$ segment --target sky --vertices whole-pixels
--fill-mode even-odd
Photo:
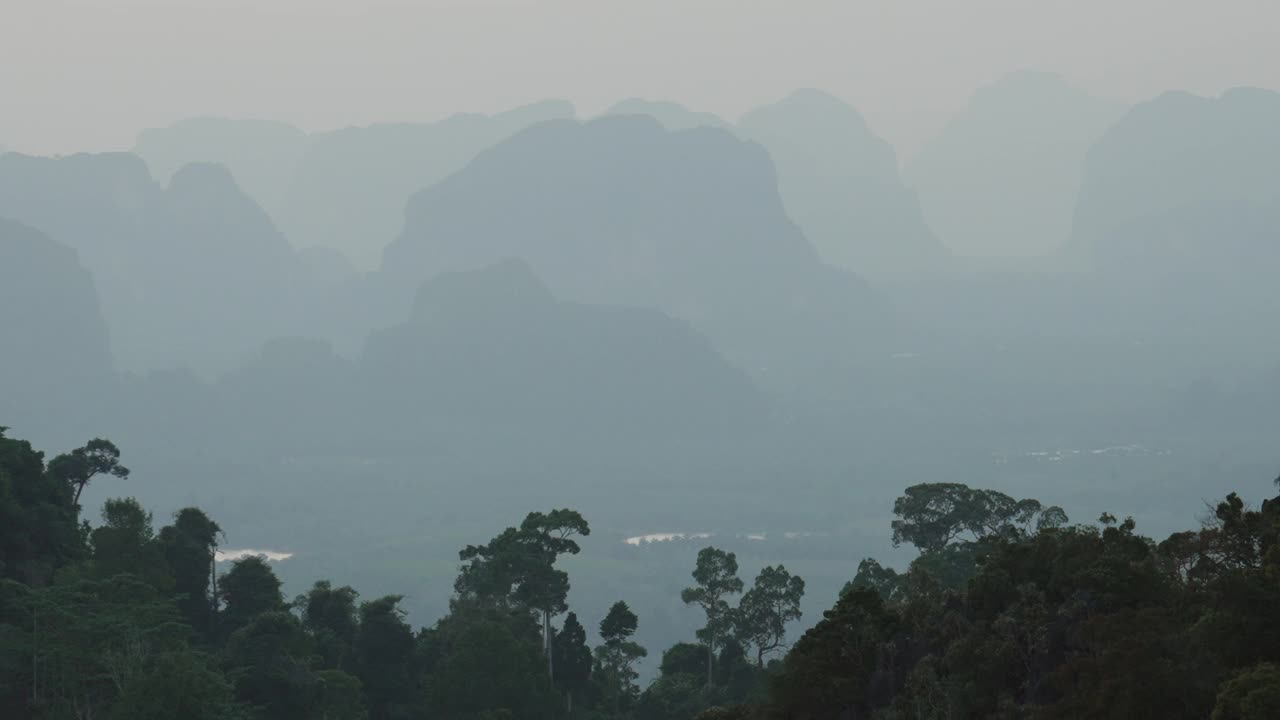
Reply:
[[[312,131],[380,121],[434,120],[457,111],[491,112],[550,97],[569,99],[588,115],[627,97],[674,100],[731,118],[800,87],[818,87],[845,99],[865,114],[875,131],[910,156],[964,105],[974,89],[1014,70],[1052,70],[1100,96],[1136,102],[1173,88],[1211,95],[1240,84],[1280,88],[1280,3],[1268,0],[549,0],[0,0],[0,146],[40,154],[128,148],[139,130],[198,115],[274,118]]]

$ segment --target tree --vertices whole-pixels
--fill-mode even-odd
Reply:
[[[531,565],[522,579],[517,594],[519,599],[542,614],[543,640],[549,675],[553,675],[554,662],[551,647],[551,617],[567,610],[566,600],[569,587],[567,574],[552,567],[561,554],[578,554],[580,547],[573,537],[590,535],[590,529],[586,520],[576,511],[569,509],[555,509],[548,513],[534,512],[529,514],[521,524],[520,533],[532,539],[541,554],[541,561]]]
[[[300,614],[304,627],[315,637],[323,668],[330,669],[352,670],[352,654],[358,627],[356,600],[359,594],[349,586],[334,588],[328,580],[316,581],[311,590],[295,599],[294,606]]]
[[[847,583],[841,592],[841,596],[855,589],[866,588],[875,590],[887,604],[898,600],[902,594],[905,586],[905,577],[893,569],[881,566],[879,562],[872,558],[864,558],[859,564],[854,579]]]
[[[399,607],[401,596],[391,595],[361,604],[359,611],[360,623],[355,645],[356,674],[363,686],[365,701],[371,720],[387,720],[410,717],[416,700],[414,651],[415,643],[412,631],[404,619],[405,612]]]
[[[81,447],[56,457],[49,464],[49,472],[56,478],[72,487],[74,492],[72,502],[77,505],[82,491],[92,478],[101,475],[110,475],[123,479],[129,477],[130,471],[119,463],[120,451],[110,440],[95,438]]]
[[[215,561],[218,536],[222,533],[220,527],[198,508],[184,508],[176,513],[174,523],[161,529],[159,539],[164,555],[173,573],[178,606],[194,629],[206,637],[211,633],[216,610]]]
[[[99,579],[126,573],[141,577],[157,589],[172,590],[173,579],[167,568],[152,526],[152,516],[133,498],[106,500],[102,512],[103,524],[90,532],[90,543],[92,550],[92,571]]]
[[[318,701],[317,720],[367,720],[368,714],[363,703],[362,685],[357,678],[341,670],[325,669],[316,673],[320,689]]]
[[[102,715],[117,700],[124,685],[147,668],[155,654],[186,651],[189,632],[181,623],[171,600],[133,576],[119,575],[104,580],[70,579],[43,588],[27,589],[22,604],[22,625],[30,629],[23,643],[30,651],[29,697],[32,706],[46,708],[51,717],[71,716],[88,717]]]
[[[268,612],[285,610],[280,581],[263,557],[247,556],[234,562],[230,571],[221,577],[219,592],[224,608],[220,616],[223,634],[227,635],[244,626],[257,615]]]
[[[647,656],[647,650],[631,640],[638,627],[638,618],[622,600],[612,605],[605,618],[601,621],[599,630],[603,643],[596,651],[597,664],[608,695],[612,698],[615,711],[620,711],[634,700],[637,693],[635,682],[638,677],[633,665],[640,659]]]
[[[589,525],[578,512],[568,509],[557,509],[548,513],[534,512],[527,515],[519,529],[509,528],[483,546],[468,546],[460,552],[460,559],[468,563],[461,568],[455,587],[459,595],[505,606],[513,603],[537,612],[542,623],[542,646],[548,669],[548,678],[554,674],[554,660],[551,648],[551,619],[567,609],[568,575],[553,566],[560,555],[577,553],[581,550],[574,537],[590,535]]]
[[[84,544],[78,521],[78,506],[73,502],[71,486],[46,472],[43,454],[33,449],[29,442],[5,437],[6,428],[0,426],[0,579],[11,579],[32,585],[42,585],[52,577],[54,570],[83,555]]]
[[[181,718],[193,720],[242,720],[245,716],[241,708],[234,704],[232,687],[206,656],[192,651],[163,653],[152,659],[140,673],[123,682],[120,699],[113,704],[109,717],[113,720],[168,720],[172,718]]]
[[[765,567],[756,578],[752,588],[743,595],[734,617],[738,638],[745,644],[755,648],[758,667],[763,667],[765,655],[785,647],[787,624],[802,617],[799,605],[805,591],[805,584],[802,578],[790,574],[782,565]]]
[[[625,642],[634,634],[638,627],[638,618],[629,608],[625,601],[618,601],[611,606],[606,616],[600,623],[599,632],[605,644]]]
[[[869,588],[858,588],[841,596],[834,607],[824,613],[824,619],[804,634],[792,649],[773,684],[772,703],[774,712],[781,717],[869,717],[865,709],[868,704],[867,690],[878,667],[881,646],[895,631],[899,619],[884,604],[879,594]]]
[[[544,664],[538,639],[538,625],[528,613],[500,608],[488,603],[460,598],[453,603],[451,613],[420,635],[419,650],[424,672],[425,707],[430,708],[434,716],[449,718],[503,717],[514,717],[534,719],[555,717],[563,714],[563,703],[542,668]]]
[[[254,707],[262,720],[309,720],[314,717],[320,694],[319,680],[308,666],[312,642],[295,616],[283,611],[273,611],[257,615],[230,636],[224,648],[225,663],[233,680],[237,700]]]
[[[1280,705],[1280,666],[1270,663],[1263,663],[1239,673],[1221,685],[1212,714],[1212,720],[1265,720],[1275,717]]]
[[[732,630],[732,611],[727,601],[727,596],[742,593],[744,583],[737,576],[738,567],[735,554],[726,552],[713,547],[706,547],[699,552],[692,576],[696,582],[695,586],[684,589],[680,595],[684,604],[696,604],[705,612],[706,624],[696,635],[708,646],[707,670],[708,686],[714,683],[713,660],[716,649]]]
[[[954,541],[968,535],[971,541],[1007,533],[1027,534],[1036,518],[1041,518],[1042,527],[1055,527],[1065,525],[1067,517],[1060,507],[1043,508],[1039,501],[1032,499],[1017,500],[999,491],[974,489],[960,483],[926,483],[908,487],[895,502],[894,513],[899,518],[891,522],[894,546],[906,541],[926,553],[939,551]]]
[[[565,619],[563,627],[555,636],[553,644],[555,674],[554,679],[555,684],[565,695],[568,714],[572,717],[575,694],[583,691],[589,684],[592,666],[592,654],[586,643],[586,633],[575,613],[569,612]]]

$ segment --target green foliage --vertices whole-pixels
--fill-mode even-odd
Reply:
[[[371,720],[387,720],[412,716],[416,698],[414,676],[416,670],[414,637],[411,629],[404,619],[404,611],[398,606],[402,597],[393,595],[362,603],[359,610],[360,623],[354,646],[356,674],[363,686],[365,701]]]
[[[704,672],[707,662],[707,649],[705,645],[689,643],[677,643],[663,652],[660,668],[661,674],[665,676],[683,674],[697,675]]]
[[[72,504],[77,504],[83,490],[92,479],[99,475],[111,475],[121,479],[129,477],[130,470],[119,464],[120,452],[114,444],[107,440],[96,438],[67,454],[60,455],[51,460],[48,467],[48,473],[57,480],[66,484],[73,489]]]
[[[764,656],[785,646],[787,624],[801,618],[800,603],[805,591],[805,584],[802,578],[791,575],[783,565],[765,567],[756,578],[752,588],[744,594],[734,615],[735,632],[738,641],[755,648],[758,667],[764,667]]]
[[[894,546],[904,542],[914,545],[923,552],[935,552],[966,536],[974,540],[1009,533],[1026,533],[1035,521],[1041,528],[1065,525],[1068,519],[1060,507],[1043,508],[1038,501],[1031,499],[1017,500],[999,491],[973,489],[958,483],[927,483],[909,487],[895,502],[894,513],[899,518],[892,522]]]
[[[56,569],[84,555],[85,549],[72,488],[63,480],[46,471],[42,453],[35,451],[28,442],[5,437],[4,429],[0,427],[0,578],[14,580],[32,585],[48,583]]]
[[[311,640],[295,617],[283,611],[273,611],[256,616],[245,626],[235,631],[228,640],[224,649],[224,663],[233,682],[237,700],[253,708],[256,717],[274,720],[299,720],[310,717],[317,707],[320,695],[319,678],[310,671]]]
[[[587,644],[586,631],[577,618],[576,613],[569,612],[565,619],[563,627],[553,638],[554,668],[553,679],[557,688],[565,695],[567,709],[571,715],[575,697],[579,695],[587,688],[591,678],[592,666],[592,653]]]
[[[861,588],[845,593],[832,609],[824,613],[824,619],[800,638],[788,656],[784,668],[773,680],[773,703],[788,717],[835,717],[852,709],[865,715],[871,700],[868,692],[880,663],[880,656],[899,627],[898,618],[886,608],[879,594],[873,590]]]
[[[1238,674],[1221,685],[1212,714],[1212,720],[1266,720],[1275,717],[1280,708],[1280,667],[1272,663],[1262,663]]]
[[[455,584],[456,593],[467,599],[509,607],[516,606],[539,612],[542,622],[542,651],[547,663],[549,677],[554,674],[554,655],[552,649],[552,617],[568,610],[566,601],[569,590],[568,574],[553,565],[562,554],[577,554],[581,549],[573,537],[590,535],[589,525],[579,512],[568,509],[557,509],[548,513],[534,512],[528,514],[519,529],[509,528],[485,546],[468,546],[460,552],[460,559],[468,562],[462,568]]]
[[[629,639],[636,632],[638,625],[637,617],[622,600],[612,605],[606,616],[600,623],[600,635],[605,642],[595,650],[596,662],[593,675],[607,705],[618,711],[630,707],[640,692],[635,683],[639,673],[633,668],[636,662],[647,656],[647,650]]]
[[[624,642],[636,632],[638,625],[638,618],[629,608],[624,601],[618,601],[611,606],[605,618],[600,622],[599,633],[606,644]]]
[[[891,603],[899,599],[904,590],[905,578],[893,569],[881,566],[879,562],[871,558],[864,558],[859,564],[854,578],[841,590],[841,596],[855,589],[871,589],[876,591],[886,603]]]
[[[294,606],[300,614],[304,626],[315,638],[321,666],[326,669],[338,669],[350,671],[354,666],[354,644],[359,625],[356,603],[359,594],[349,586],[334,589],[328,580],[316,581],[311,590],[295,599]]]
[[[509,611],[482,604],[463,601],[455,603],[451,613],[421,635],[420,651],[423,664],[425,706],[440,717],[459,718],[500,717],[494,713],[509,712],[509,717],[534,720],[559,716],[560,702],[544,669],[537,625],[527,613]]]
[[[1007,524],[1009,502],[934,503],[926,513],[915,502],[923,497],[990,498],[982,492],[949,486],[932,488],[899,505],[910,507],[907,524],[895,524],[897,539],[918,539],[922,552],[903,576],[865,560],[835,608],[797,643],[776,676],[766,710],[777,717],[869,716],[887,719],[971,717],[1061,719],[1088,717],[1178,718],[1275,716],[1274,664],[1280,655],[1280,552],[1280,499],[1267,501],[1253,510],[1233,494],[1224,499],[1203,529],[1175,534],[1160,544],[1137,534],[1135,521],[1104,514],[1098,527],[1066,526],[1059,514],[1041,510],[1034,532],[1027,523]],[[998,508],[983,521],[952,521],[974,509]],[[957,527],[968,537],[951,536]]]
[[[257,616],[269,612],[283,611],[285,606],[281,589],[281,582],[263,557],[249,556],[234,562],[230,571],[220,577],[218,591],[223,607],[220,617],[220,624],[223,632],[228,635],[246,625]]]
[[[357,678],[341,670],[327,669],[316,673],[320,688],[318,703],[319,707],[317,717],[323,720],[366,720],[369,714],[365,707],[361,683]]]
[[[80,522],[77,493],[96,474],[126,475],[113,444],[98,439],[46,466],[42,454],[0,432],[0,717],[237,720],[406,720],[410,718],[635,720],[859,717],[880,720],[939,720],[956,717],[1061,720],[1089,717],[1254,719],[1275,717],[1280,703],[1280,496],[1253,508],[1234,492],[1217,505],[1203,526],[1156,542],[1137,533],[1135,520],[1104,513],[1097,526],[1069,526],[1061,509],[955,484],[915,485],[898,501],[893,538],[921,549],[904,573],[865,558],[835,604],[780,660],[764,661],[785,646],[787,626],[797,620],[805,583],[780,565],[763,568],[735,608],[728,601],[744,589],[734,554],[704,547],[681,599],[704,610],[707,622],[696,634],[702,644],[680,643],[663,653],[659,677],[642,691],[636,665],[648,652],[633,641],[639,620],[624,601],[615,603],[598,625],[603,643],[592,652],[576,612],[555,632],[550,617],[567,610],[568,574],[554,565],[590,528],[574,510],[533,513],[483,546],[467,547],[449,614],[415,636],[394,594],[357,605],[357,591],[321,580],[287,607],[272,567],[258,557],[238,561],[221,577],[212,572],[221,528],[198,508],[184,508],[156,534],[150,514],[133,498],[107,500],[97,528]]]
[[[726,552],[713,547],[706,547],[699,552],[692,575],[697,585],[682,590],[681,598],[684,603],[699,606],[705,614],[706,624],[696,634],[709,648],[707,674],[707,685],[714,684],[713,663],[714,652],[732,632],[734,619],[733,610],[726,597],[743,592],[744,583],[737,575],[738,567],[735,554]]]
[[[190,718],[194,720],[245,720],[247,711],[233,702],[233,692],[231,686],[209,658],[198,653],[186,651],[160,654],[153,657],[122,685],[120,698],[112,707],[108,717],[114,720],[168,720],[172,718]]]
[[[102,525],[92,530],[89,537],[92,551],[92,573],[100,578],[121,574],[131,574],[142,578],[154,587],[167,591],[173,588],[173,577],[166,564],[152,525],[152,516],[133,498],[106,500],[102,512]]]
[[[174,587],[178,605],[187,621],[201,636],[208,637],[212,635],[215,613],[215,600],[212,587],[217,540],[221,533],[220,527],[198,508],[184,508],[176,513],[173,525],[162,528],[159,535],[160,546],[174,577]]]

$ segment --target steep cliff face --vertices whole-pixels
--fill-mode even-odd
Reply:
[[[1075,218],[1073,245],[1091,258],[1093,267],[1100,272],[1131,273],[1142,278],[1169,273],[1247,275],[1260,278],[1280,268],[1280,128],[1280,93],[1242,87],[1215,98],[1203,98],[1184,93],[1169,93],[1135,107],[1098,141],[1088,156]]]
[[[474,269],[510,258],[524,258],[557,296],[570,301],[655,308],[689,323],[747,369],[765,368],[812,334],[853,334],[873,303],[871,294],[857,278],[827,268],[783,208],[768,154],[757,145],[737,139],[726,131],[708,128],[668,132],[651,118],[625,115],[586,122],[556,121],[536,126],[481,154],[465,169],[416,196],[407,208],[405,230],[386,252],[379,280],[407,297],[423,281],[441,272]]]
[[[404,223],[405,205],[411,196],[464,167],[476,154],[534,123],[573,116],[573,106],[564,101],[548,101],[493,115],[459,114],[435,123],[377,125],[345,128],[312,136],[297,164],[279,219],[282,228],[297,247],[322,246],[341,250],[364,270],[376,266],[386,245],[394,239]]]
[[[1011,74],[975,92],[966,108],[908,164],[905,173],[908,183],[919,193],[922,209],[932,230],[956,254],[986,258],[1022,258],[1053,253],[1068,237],[1087,150],[1125,111],[1121,104],[1097,98],[1065,82],[1057,74],[1025,71]]]
[[[558,301],[523,260],[507,260],[475,270],[441,274],[421,287],[410,321],[371,336],[360,364],[362,395],[378,411],[368,419],[382,428],[382,440],[412,444],[412,438],[480,452],[486,447],[539,449],[562,455],[617,457],[619,453],[687,453],[703,457],[758,436],[769,416],[768,405],[743,372],[731,366],[691,327],[654,310],[592,306]]]
[[[193,164],[178,170],[167,188],[154,182],[140,159],[129,153],[40,158],[11,154],[0,156],[0,215],[23,221],[76,250],[98,285],[115,355],[122,370],[141,371],[185,366],[207,375],[235,366],[284,327],[297,272],[295,254],[264,211],[239,188],[226,169],[216,164]]]
[[[840,100],[817,90],[800,90],[775,103],[747,113],[736,126],[739,135],[763,144],[776,165],[778,186],[785,208],[827,262],[845,269],[867,275],[941,270],[948,266],[948,253],[926,224],[914,192],[905,187],[899,174],[897,157],[891,145],[874,134],[857,111]]]
[[[5,416],[0,424],[26,424],[23,430],[44,437],[64,437],[79,428],[89,416],[93,416],[111,392],[113,369],[107,330],[101,314],[92,276],[80,263],[75,251],[29,226],[0,217],[0,326],[3,330],[3,349],[0,353],[0,406]]]

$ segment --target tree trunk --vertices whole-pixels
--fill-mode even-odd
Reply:
[[[550,621],[550,611],[544,609],[543,614],[543,629],[544,651],[546,655],[549,677],[554,679],[554,674],[552,644]]]
[[[714,678],[713,671],[713,660],[714,654],[713,649],[713,645],[709,640],[707,644],[708,650],[708,681],[707,686],[709,690],[714,684],[713,680]]]
[[[33,705],[37,704],[39,699],[38,692],[38,611],[37,607],[33,603],[32,610],[33,631],[32,638],[32,701]]]
[[[573,693],[571,689],[566,692],[567,704],[567,716],[571,719],[573,715]]]

